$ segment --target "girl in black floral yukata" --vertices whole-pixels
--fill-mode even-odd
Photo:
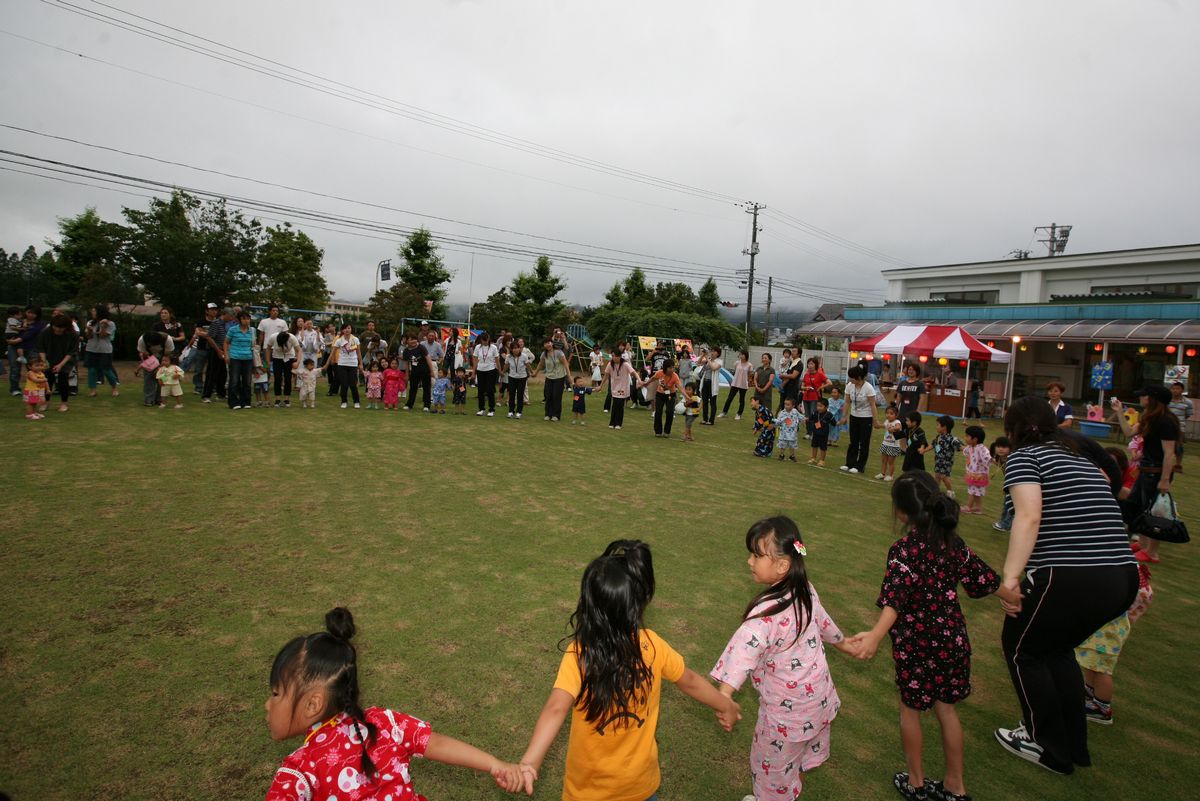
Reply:
[[[957,599],[960,582],[970,597],[979,598],[995,593],[1001,584],[998,575],[969,548],[956,533],[959,511],[957,503],[941,494],[934,478],[924,471],[904,473],[891,487],[895,516],[909,531],[890,548],[878,605],[882,610],[876,627],[855,637],[861,642],[860,658],[871,659],[884,635],[891,635],[901,707],[901,735],[908,771],[895,774],[894,785],[908,799],[934,799],[956,801],[967,798],[963,776],[963,733],[954,704],[970,695],[970,645],[964,616]],[[925,778],[922,765],[921,713],[933,709],[942,732],[946,771],[942,783]]]

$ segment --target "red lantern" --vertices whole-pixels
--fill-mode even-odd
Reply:
[[[1198,351],[1194,348],[1189,348],[1185,350],[1185,355],[1189,357],[1195,357]]]
[[[918,360],[922,363],[924,363],[928,361],[928,356],[924,355],[920,355]]]
[[[994,348],[995,346],[995,342],[993,341],[989,341],[986,343],[989,348]]]
[[[1173,345],[1167,345],[1165,349],[1167,354],[1175,354],[1177,351],[1177,346]]]
[[[966,360],[960,360],[959,362],[959,366],[964,368],[968,366],[968,361]]]
[[[1098,343],[1093,346],[1094,351],[1097,352],[1102,352],[1103,350],[1103,345],[1099,343]]]
[[[882,359],[885,361],[890,361],[890,354],[882,354]]]

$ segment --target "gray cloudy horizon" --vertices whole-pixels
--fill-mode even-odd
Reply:
[[[631,171],[766,204],[758,269],[804,291],[776,290],[775,303],[798,308],[830,299],[872,303],[882,299],[884,260],[821,238],[776,216],[783,214],[913,265],[993,260],[1015,249],[1039,250],[1032,228],[1053,222],[1074,225],[1067,253],[1198,242],[1194,189],[1200,176],[1200,101],[1189,80],[1200,73],[1200,4],[1164,1],[967,4],[955,2],[824,4],[805,2],[420,3],[174,2],[68,0],[81,8],[114,15],[117,8],[407,104]],[[518,232],[675,260],[649,280],[700,283],[712,272],[726,300],[745,301],[732,271],[745,268],[750,218],[734,203],[659,188],[509,148],[324,95],[145,38],[36,0],[8,0],[0,28],[0,123],[416,213],[407,214],[284,190],[0,128],[0,148],[176,184],[441,232],[625,260],[638,257],[518,236]],[[144,198],[0,171],[0,248],[18,250],[56,236],[56,220],[94,206],[105,219],[119,219],[121,205],[145,206]],[[395,242],[293,222],[325,249],[325,277],[339,299],[364,300],[374,291],[374,264],[395,255]],[[479,301],[531,266],[534,256],[505,259],[480,251],[474,256],[451,248],[443,255],[454,273],[449,302]],[[621,274],[609,267],[556,263],[572,303],[594,303]],[[434,216],[506,230],[472,229]]]

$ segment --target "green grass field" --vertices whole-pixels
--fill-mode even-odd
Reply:
[[[753,592],[742,539],[750,522],[780,512],[797,518],[809,544],[809,573],[828,610],[847,634],[870,626],[887,548],[895,536],[886,485],[836,471],[754,458],[750,418],[696,429],[696,444],[654,439],[648,412],[629,412],[623,432],[610,431],[595,398],[587,427],[544,423],[535,404],[524,421],[339,409],[319,390],[320,408],[239,412],[201,404],[189,393],[183,411],[141,408],[139,385],[129,382],[121,398],[77,399],[69,413],[30,423],[13,397],[0,421],[8,489],[0,568],[7,632],[0,643],[1,787],[16,801],[63,799],[251,799],[263,797],[277,765],[299,742],[273,743],[262,712],[271,658],[287,638],[320,629],[326,609],[346,604],[357,617],[365,700],[425,718],[434,728],[510,759],[518,759],[552,683],[583,566],[613,538],[640,537],[653,546],[659,589],[646,621],[704,675],[715,662]],[[1094,767],[1063,779],[1009,756],[993,741],[991,731],[1020,717],[999,647],[1000,610],[995,599],[964,602],[976,651],[974,695],[960,707],[967,734],[967,784],[976,799],[1187,799],[1199,780],[1195,592],[1200,573],[1191,547],[1174,546],[1154,573],[1155,604],[1134,630],[1117,675],[1116,724],[1090,729]],[[805,798],[892,799],[892,772],[903,769],[890,653],[883,649],[871,664],[829,655],[843,707],[833,734],[832,759],[810,777]],[[731,735],[720,731],[710,711],[668,687],[659,729],[665,801],[736,800],[749,791],[747,756],[757,698],[747,689],[739,695],[745,719]],[[485,776],[422,761],[414,768],[416,788],[433,799],[492,799],[505,795]],[[965,518],[961,533],[995,568],[1002,564],[1006,537],[990,528],[1001,495],[994,484],[982,517]],[[535,798],[559,798],[566,731],[547,759]],[[940,777],[940,745],[932,718],[926,728],[928,774]],[[1185,472],[1177,497],[1185,515],[1200,507],[1200,492]],[[839,465],[845,449],[832,449],[830,463]]]

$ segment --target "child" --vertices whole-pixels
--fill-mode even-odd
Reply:
[[[386,362],[386,368],[383,372],[383,394],[382,398],[384,410],[397,410],[399,406],[399,398],[402,391],[402,386],[405,373],[399,369],[397,361],[393,359]]]
[[[858,635],[861,659],[871,659],[885,634],[890,634],[900,700],[901,738],[908,770],[894,775],[894,787],[909,801],[929,798],[956,801],[967,799],[963,773],[963,733],[954,704],[970,695],[971,650],[965,619],[957,599],[957,587],[961,583],[969,596],[976,599],[992,594],[1001,586],[999,576],[964,543],[957,533],[959,506],[939,492],[939,484],[927,472],[906,472],[893,484],[892,496],[895,518],[909,530],[889,550],[883,583],[876,603],[882,610],[874,629]],[[921,713],[933,709],[941,729],[946,771],[943,783],[926,779],[922,765]]]
[[[569,712],[572,716],[562,795],[564,799],[649,799],[659,791],[660,773],[656,735],[662,679],[673,681],[682,692],[715,710],[722,726],[728,732],[740,717],[739,706],[686,666],[682,657],[658,635],[644,626],[643,615],[653,596],[655,584],[650,548],[640,541],[617,540],[588,565],[584,573],[577,607],[570,619],[572,629],[555,684],[537,722],[521,764],[527,791]]]
[[[306,358],[301,366],[297,366],[293,371],[296,377],[296,382],[298,387],[301,407],[315,409],[316,385],[319,374],[325,368],[315,369],[314,359]]]
[[[366,379],[366,391],[367,409],[378,409],[382,403],[383,391],[383,372],[380,362],[377,360],[371,363]]]
[[[789,457],[792,462],[796,462],[796,450],[798,445],[799,431],[799,425],[806,419],[795,407],[795,399],[787,396],[784,400],[783,408],[776,418],[776,423],[778,427],[778,438],[779,460],[783,461],[785,457],[785,451],[790,451]]]
[[[1106,447],[1105,451],[1115,460],[1122,473],[1122,486],[1116,498],[1120,501],[1128,500],[1138,475],[1138,471],[1131,463],[1125,451],[1117,447]],[[1137,549],[1135,542],[1135,550]]]
[[[829,758],[831,726],[840,708],[840,700],[830,674],[825,652],[826,643],[847,654],[858,655],[857,643],[848,642],[825,610],[808,578],[805,563],[806,550],[795,522],[784,516],[757,521],[745,535],[753,581],[766,587],[748,603],[740,626],[709,675],[720,683],[720,694],[731,697],[749,676],[761,699],[750,755],[753,795],[743,800],[796,799],[800,795],[804,776]]]
[[[451,381],[440,369],[435,372],[436,378],[433,384],[432,391],[432,413],[437,414],[445,414],[446,395],[451,386]]]
[[[881,472],[874,478],[888,482],[894,480],[895,460],[903,451],[899,443],[904,428],[903,424],[898,418],[898,407],[894,404],[889,404],[885,411],[885,420],[882,424],[877,422],[873,424],[875,428],[882,428],[885,433],[879,451],[881,458]]]
[[[572,388],[572,409],[573,415],[572,424],[585,425],[586,405],[586,396],[592,393],[593,389],[584,385],[584,380],[582,376],[575,376]]]
[[[986,433],[981,426],[968,426],[965,432],[967,443],[963,450],[965,462],[965,479],[968,489],[968,505],[961,510],[969,514],[982,514],[982,499],[990,482],[989,473],[991,458],[989,450],[983,443]]]
[[[256,406],[261,407],[267,406],[267,398],[269,386],[269,375],[260,362],[256,360],[254,367],[254,381],[253,381]]]
[[[160,408],[166,408],[165,400],[169,396],[173,396],[175,399],[174,410],[183,408],[182,398],[183,394],[181,383],[184,373],[181,368],[173,363],[171,354],[164,354],[160,359],[160,365],[156,373],[156,378],[160,388]]]
[[[46,401],[49,386],[45,371],[48,365],[42,358],[34,358],[28,365],[25,381],[23,386],[24,402],[27,407],[26,419],[33,420],[43,419],[45,415],[41,414],[39,410]]]
[[[933,449],[935,454],[934,465],[934,475],[939,486],[944,486],[946,495],[951,499],[955,498],[950,478],[953,467],[955,452],[962,449],[964,443],[951,433],[954,426],[954,420],[946,414],[937,418],[936,425],[937,434],[933,443]]]
[[[524,786],[519,767],[453,738],[432,733],[428,723],[390,709],[360,706],[356,648],[350,642],[356,630],[350,611],[339,606],[325,615],[326,631],[293,638],[276,655],[270,675],[270,695],[266,703],[267,723],[272,740],[283,740],[304,736],[304,743],[283,761],[267,794],[266,801],[298,801],[302,799],[358,799],[375,798],[418,799],[410,777],[410,760],[420,757],[490,773],[500,787],[515,792]]]
[[[754,428],[757,438],[754,450],[755,455],[762,458],[769,458],[774,448],[776,432],[776,425],[768,409],[756,398],[752,398],[751,404],[755,417]]]
[[[1006,460],[1011,451],[1011,443],[1005,435],[996,438],[990,448],[991,461],[992,467],[990,473],[997,474],[1003,479]],[[1014,513],[1006,488],[1002,497],[1002,507],[1000,519],[993,523],[993,529],[1000,531],[1010,531]]]
[[[683,442],[694,442],[693,427],[695,420],[699,413],[701,406],[700,397],[696,394],[697,386],[696,381],[689,381],[683,385],[681,402],[684,408],[684,418],[685,426]]]
[[[907,444],[902,470],[906,472],[914,470],[925,471],[924,455],[930,448],[921,424],[922,415],[917,411],[910,411],[907,416],[905,433]]]
[[[816,402],[816,411],[812,423],[811,443],[812,451],[808,464],[815,464],[819,467],[824,467],[830,433],[833,427],[837,426],[838,420],[829,412],[828,401],[824,398],[819,398]]]
[[[833,416],[835,421],[840,421],[843,416],[842,414],[845,402],[840,390],[836,385],[830,388],[830,397],[828,400],[828,411]],[[837,445],[840,436],[841,426],[836,422],[830,427],[829,440],[830,445]]]
[[[1085,715],[1089,721],[1110,726],[1113,719],[1111,704],[1115,689],[1113,674],[1120,654],[1132,626],[1148,608],[1153,599],[1150,571],[1145,563],[1138,563],[1139,588],[1134,601],[1129,610],[1100,629],[1075,649],[1076,659],[1084,674],[1085,688]]]
[[[452,400],[455,413],[463,415],[467,414],[466,410],[467,394],[467,381],[466,372],[464,368],[460,366],[455,371],[454,377],[452,381]]]

